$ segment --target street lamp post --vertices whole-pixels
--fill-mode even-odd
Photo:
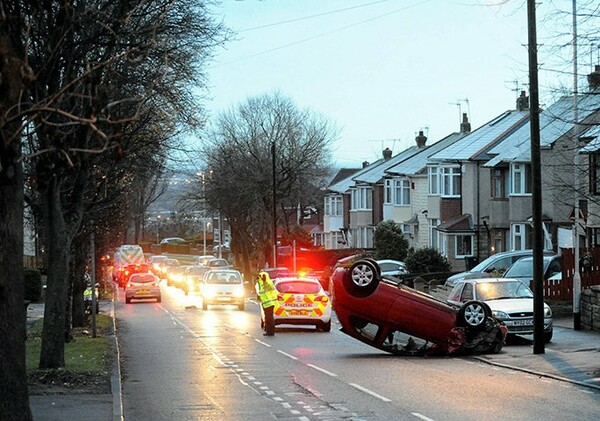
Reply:
[[[156,234],[156,244],[159,244],[160,239],[159,238],[160,219],[162,217],[159,215],[157,215],[157,219]]]
[[[204,255],[207,255],[207,231],[210,227],[210,222],[207,222],[204,218],[203,221],[203,241]]]

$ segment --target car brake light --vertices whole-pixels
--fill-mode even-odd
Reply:
[[[314,300],[316,301],[325,303],[329,301],[329,298],[325,295],[316,296]]]
[[[277,299],[279,301],[284,301],[283,296],[280,294],[278,294]]]

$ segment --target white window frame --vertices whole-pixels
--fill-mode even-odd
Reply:
[[[325,198],[324,208],[325,212],[325,216],[342,216],[342,199],[341,195],[330,195]]]
[[[441,167],[440,180],[440,192],[442,196],[447,197],[461,197],[461,170],[460,166],[452,165],[454,166],[445,166]]]
[[[411,204],[410,191],[410,181],[407,177],[402,179],[395,179],[393,185],[394,205],[399,206],[408,206]]]
[[[522,250],[526,249],[526,224],[511,224],[511,232],[510,230],[511,238],[511,250]]]
[[[472,257],[474,256],[474,236],[471,234],[457,234],[455,237],[455,258],[459,258]],[[470,253],[466,254],[465,253],[459,254],[459,244],[463,243],[461,242],[463,241],[458,241],[463,238],[468,238],[468,239],[470,243]]]
[[[432,196],[440,196],[440,166],[428,166],[428,178],[429,190],[428,194]]]
[[[352,210],[357,211],[363,211],[372,210],[372,206],[373,200],[372,201],[373,192],[371,186],[363,186],[355,188],[351,191],[352,205]]]
[[[428,228],[429,234],[428,232],[428,237],[429,247],[434,249],[439,250],[439,237],[440,233],[436,229],[439,224],[440,224],[440,220],[436,218],[432,218],[428,220],[429,223]]]
[[[392,191],[393,180],[388,178],[384,180],[384,204],[392,204],[393,202],[393,189]]]
[[[528,182],[528,178],[531,179],[531,165],[527,163],[511,163],[510,170],[510,178],[511,196],[531,196],[531,182]]]

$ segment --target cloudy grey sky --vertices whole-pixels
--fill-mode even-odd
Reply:
[[[340,139],[334,144],[333,157],[340,165],[358,167],[363,160],[373,161],[379,158],[383,148],[388,147],[397,153],[413,144],[416,133],[423,129],[432,143],[459,129],[460,112],[467,112],[474,129],[502,112],[514,108],[518,90],[527,89],[527,21],[525,1],[511,1],[502,6],[493,5],[498,1],[470,0],[457,1],[445,0],[225,0],[211,10],[237,33],[237,39],[219,50],[209,71],[210,101],[206,104],[213,115],[238,104],[248,97],[276,91],[293,98],[299,107],[307,107],[328,117],[341,129]],[[540,75],[542,104],[553,84]],[[564,31],[570,32],[570,18],[565,16]],[[543,40],[546,29],[541,24],[539,39]]]

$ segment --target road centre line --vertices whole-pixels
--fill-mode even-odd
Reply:
[[[298,360],[298,358],[281,350],[278,350],[276,351],[292,359],[297,360]]]
[[[387,398],[372,391],[364,387],[354,383],[349,383],[349,384],[357,389],[362,391],[385,402],[391,402],[391,399]]]
[[[308,366],[319,371],[332,377],[337,377],[337,374],[333,373],[319,367],[312,364],[307,364],[307,366]]]
[[[425,421],[434,421],[434,420],[423,415],[419,413],[414,412],[410,414]]]

